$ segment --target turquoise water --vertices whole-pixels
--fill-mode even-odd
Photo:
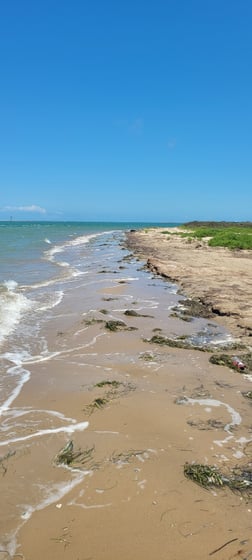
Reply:
[[[39,279],[48,279],[55,274],[57,267],[57,262],[47,257],[49,249],[56,250],[58,246],[68,246],[68,255],[70,260],[74,260],[77,246],[85,243],[85,237],[111,231],[125,231],[131,229],[136,229],[154,226],[163,227],[174,226],[178,224],[166,223],[149,223],[87,222],[0,222],[0,284],[6,281],[13,281],[24,284],[32,284]]]
[[[72,279],[85,271],[85,262],[93,247],[95,242],[111,232],[122,233],[130,229],[137,229],[145,227],[156,226],[164,227],[177,224],[168,224],[96,222],[0,222],[0,342],[13,331],[26,312],[31,308],[29,289],[40,289],[39,301],[51,298],[52,305],[56,305],[52,292],[49,295],[49,286],[53,287],[60,281]]]

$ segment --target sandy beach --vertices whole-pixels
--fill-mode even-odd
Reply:
[[[187,244],[176,236],[166,238],[157,230],[128,233],[127,247],[137,261],[141,284],[137,289],[130,267],[130,258],[122,245],[116,271],[102,270],[103,284],[97,284],[95,295],[97,310],[85,316],[80,314],[81,290],[74,292],[71,307],[76,313],[58,316],[44,327],[55,353],[50,360],[31,365],[32,376],[16,400],[16,406],[23,408],[29,402],[35,411],[50,409],[57,410],[59,426],[62,417],[74,419],[68,434],[55,431],[43,444],[43,433],[30,440],[34,434],[35,415],[21,442],[16,439],[15,447],[2,447],[0,488],[3,501],[10,512],[8,522],[11,533],[12,519],[17,513],[12,507],[17,495],[20,521],[15,537],[17,545],[15,551],[0,550],[0,559],[21,558],[28,560],[108,560],[112,558],[146,560],[187,560],[250,558],[252,554],[252,500],[246,493],[233,492],[227,487],[204,489],[184,476],[184,464],[193,462],[214,465],[227,474],[233,467],[252,461],[251,401],[243,395],[251,390],[251,377],[240,371],[211,363],[209,359],[213,352],[203,352],[200,347],[177,348],[150,342],[154,333],[177,337],[192,334],[193,328],[228,329],[233,338],[244,342],[248,352],[251,329],[251,253],[231,254],[222,249],[211,250],[202,245]],[[168,309],[180,300],[177,289],[187,297],[199,298],[210,314],[191,323],[169,316]],[[75,461],[69,466],[56,463],[59,452],[70,439],[76,452]],[[45,475],[51,482],[51,490],[35,509],[28,508],[33,495],[40,493]],[[110,283],[106,278],[122,269],[125,277]],[[6,511],[1,512],[1,524],[6,532]],[[116,329],[108,328],[108,321],[120,321]]]
[[[210,312],[231,330],[236,336],[240,336],[249,343],[252,331],[252,255],[250,250],[230,250],[225,248],[208,246],[207,240],[189,240],[180,236],[181,229],[175,228],[165,228],[166,235],[159,229],[132,232],[128,236],[128,246],[135,251],[139,256],[147,261],[149,269],[179,284],[185,294],[190,297],[199,299]]]

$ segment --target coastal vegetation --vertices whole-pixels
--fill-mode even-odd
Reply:
[[[243,249],[248,250],[252,249],[252,222],[201,222],[195,221],[186,223],[180,226],[181,228],[181,232],[175,231],[173,232],[165,230],[162,231],[163,234],[172,235],[179,235],[182,237],[188,238],[188,242],[191,242],[196,239],[200,241],[203,240],[211,247],[226,247],[230,249]]]
[[[188,229],[188,233],[181,232],[181,235],[199,240],[206,239],[209,246],[216,247],[226,247],[230,249],[244,249],[248,250],[252,249],[252,222],[243,222],[239,223],[233,222],[190,222],[183,225],[183,229]]]

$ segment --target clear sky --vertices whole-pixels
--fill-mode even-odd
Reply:
[[[252,0],[1,0],[0,9],[0,219],[30,219],[148,221],[184,222],[192,219],[235,220],[252,220]]]

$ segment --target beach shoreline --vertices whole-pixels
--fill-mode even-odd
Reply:
[[[225,472],[238,463],[245,463],[252,458],[251,401],[242,396],[251,389],[251,381],[242,372],[210,362],[210,357],[216,348],[215,344],[204,350],[201,346],[183,345],[189,336],[210,328],[210,339],[218,338],[217,332],[228,342],[228,332],[215,324],[215,318],[197,318],[188,323],[170,313],[179,300],[176,284],[153,267],[151,275],[144,262],[157,256],[155,248],[146,250],[147,259],[137,257],[125,249],[126,240],[121,238],[111,252],[111,241],[101,244],[102,257],[91,268],[90,278],[84,277],[73,291],[65,290],[65,296],[41,328],[40,337],[47,340],[48,352],[26,365],[31,376],[15,400],[14,416],[20,414],[14,423],[16,434],[10,433],[10,442],[2,447],[0,489],[6,508],[1,513],[2,526],[13,538],[10,546],[0,552],[0,560],[20,557],[26,560],[73,560],[121,558],[135,557],[139,560],[159,560],[190,558],[201,560],[229,541],[225,560],[242,550],[248,555],[252,549],[251,528],[251,505],[247,498],[223,488],[206,490],[185,477],[184,465],[192,462],[217,465]],[[73,464],[59,464],[58,459],[63,448],[72,442],[76,458]],[[159,344],[154,335],[180,339],[181,347]],[[11,527],[16,516],[16,534]]]
[[[247,250],[232,250],[222,247],[208,247],[207,241],[181,237],[182,228],[171,227],[173,228],[154,228],[128,232],[126,246],[130,250],[141,259],[145,259],[148,269],[179,285],[182,293],[187,296],[199,300],[209,313],[209,317],[213,317],[231,331],[235,337],[241,338],[246,345],[252,346],[252,308],[251,304],[252,298],[252,252]]]

